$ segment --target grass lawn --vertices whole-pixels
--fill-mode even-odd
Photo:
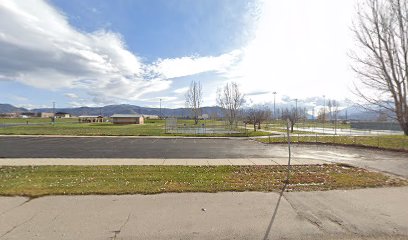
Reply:
[[[314,121],[307,120],[309,121],[302,122],[302,121],[295,124],[295,127],[302,128],[322,128],[335,129],[333,128],[342,129],[348,129],[352,126],[351,125],[347,123],[343,123],[339,120],[336,125],[334,122],[327,122],[327,121],[324,123],[320,122]],[[286,121],[280,120],[276,120],[278,121],[272,121],[265,124],[265,128],[286,128]]]
[[[282,166],[37,166],[35,167],[0,167],[0,195],[7,196],[23,196],[36,197],[46,195],[75,195],[98,194],[149,194],[169,192],[208,192],[231,191],[280,191],[286,178],[286,167]],[[392,186],[406,186],[408,181],[365,170],[341,165],[313,165],[311,166],[292,166],[292,172],[290,182],[287,187],[287,191],[305,191]]]
[[[408,150],[408,136],[400,135],[389,135],[367,136],[341,136],[337,135],[335,136],[331,135],[325,136],[304,136],[294,135],[291,137],[291,141],[297,143],[323,143],[334,144],[349,145],[364,146],[396,150]],[[282,136],[283,137],[278,137],[258,139],[256,140],[265,143],[287,143],[287,138]]]
[[[31,124],[36,123],[51,123],[51,118],[41,118],[38,117],[34,118],[0,118],[0,128],[2,124],[15,123],[27,123],[27,122]],[[78,118],[57,118],[55,119],[56,123],[63,123],[78,122]]]
[[[107,123],[96,123],[58,122],[53,125],[49,124],[39,125],[25,125],[9,127],[0,127],[0,134],[11,135],[67,135],[90,136],[197,136],[201,137],[214,136],[229,136],[233,137],[252,136],[261,136],[268,135],[268,133],[262,132],[256,132],[249,130],[245,133],[243,128],[240,133],[234,133],[230,134],[226,133],[208,134],[173,134],[165,133],[165,120],[147,120],[144,125],[130,124],[126,125]],[[205,121],[207,128],[216,127],[223,128],[224,121]],[[200,127],[204,120],[195,125],[193,124],[194,120],[183,120],[178,123],[182,124],[186,123],[194,127]]]

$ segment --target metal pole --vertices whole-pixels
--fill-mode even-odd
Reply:
[[[325,111],[325,95],[323,95],[324,100],[323,111],[323,134],[325,130],[325,122],[326,118]]]
[[[297,113],[297,105],[298,99],[295,99],[296,104],[295,107]]]
[[[161,105],[162,99],[160,97],[160,118],[162,118],[162,112]]]
[[[274,118],[277,119],[276,116],[276,111],[275,104],[275,100],[277,92],[273,92],[274,98],[274,103],[273,107],[274,105],[274,110],[273,115],[274,113]]]
[[[315,106],[313,106],[312,113],[312,120],[315,120],[315,115],[314,117],[315,113]]]
[[[295,102],[296,102],[295,105],[295,123],[298,122],[298,115],[297,104],[298,100],[296,97]]]
[[[56,123],[55,122],[55,117],[56,119],[55,112],[55,100],[53,103],[53,113],[52,124]]]
[[[291,146],[290,135],[289,126],[290,122],[288,118],[287,121],[287,132],[288,148],[288,162],[287,175],[286,182],[288,185],[290,176],[290,172],[291,164],[290,166],[291,160]]]

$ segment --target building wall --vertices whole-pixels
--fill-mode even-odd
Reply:
[[[41,113],[40,117],[45,118],[49,118],[54,116],[54,113],[41,112]]]
[[[70,114],[56,114],[56,117],[59,118],[70,118]]]
[[[94,122],[98,122],[102,123],[103,122],[103,118],[93,117],[82,117],[77,119],[79,120],[77,121],[81,122],[90,123]]]
[[[143,117],[125,118],[115,118],[115,117],[112,119],[114,124],[144,124],[144,120]]]

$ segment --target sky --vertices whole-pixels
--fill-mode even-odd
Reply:
[[[323,98],[341,100],[354,97],[351,90],[357,78],[351,69],[349,54],[355,47],[351,26],[355,13],[357,1],[351,0],[263,0],[113,0],[1,0],[0,7],[0,102],[28,108],[49,107],[55,102],[57,107],[100,106],[112,104],[133,104],[141,106],[157,107],[161,98],[163,107],[174,108],[184,106],[186,91],[192,81],[200,81],[203,89],[203,105],[212,106],[216,104],[216,90],[229,82],[237,82],[247,99],[247,104],[264,104],[273,102],[275,91],[276,103],[294,103],[294,98],[304,103],[319,105]]]

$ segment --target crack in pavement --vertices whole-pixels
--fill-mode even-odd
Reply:
[[[23,222],[14,226],[9,230],[2,235],[1,234],[0,238],[6,237],[5,236],[12,232],[19,227],[27,223],[32,220],[35,216],[37,216],[38,213],[35,214],[30,218]]]
[[[34,198],[28,198],[27,200],[18,205],[4,211],[0,213],[0,217],[9,212],[19,207],[20,207],[29,202],[32,200],[36,199]]]
[[[119,234],[120,234],[122,230],[129,221],[130,219],[131,213],[129,213],[127,218],[123,224],[119,227],[119,230],[116,230],[112,231],[114,234],[114,236],[110,238],[113,240],[115,240]]]
[[[307,211],[301,210],[297,207],[295,205],[289,198],[288,196],[284,194],[283,196],[286,201],[287,201],[298,216],[306,220],[313,225],[317,227],[320,231],[324,232],[328,232],[328,228],[327,230],[323,225],[323,223],[319,218],[319,216],[326,219],[335,224],[345,231],[349,233],[355,234],[359,234],[359,232],[357,228],[351,225],[346,223],[339,217],[334,214],[330,211],[329,212],[323,211],[319,212],[317,216],[310,211]],[[307,206],[303,206],[304,209]]]
[[[304,219],[314,226],[318,228],[318,230],[325,232],[323,226],[322,222],[316,216],[310,212],[309,213],[304,211],[299,210],[294,204],[294,203],[291,202],[286,194],[283,194],[283,198],[288,202],[291,207],[295,212],[298,216]]]
[[[351,233],[358,234],[358,230],[354,227],[352,225],[346,224],[343,220],[336,216],[332,214],[325,214],[325,216],[328,220],[337,225],[341,228],[345,230],[347,232]]]

